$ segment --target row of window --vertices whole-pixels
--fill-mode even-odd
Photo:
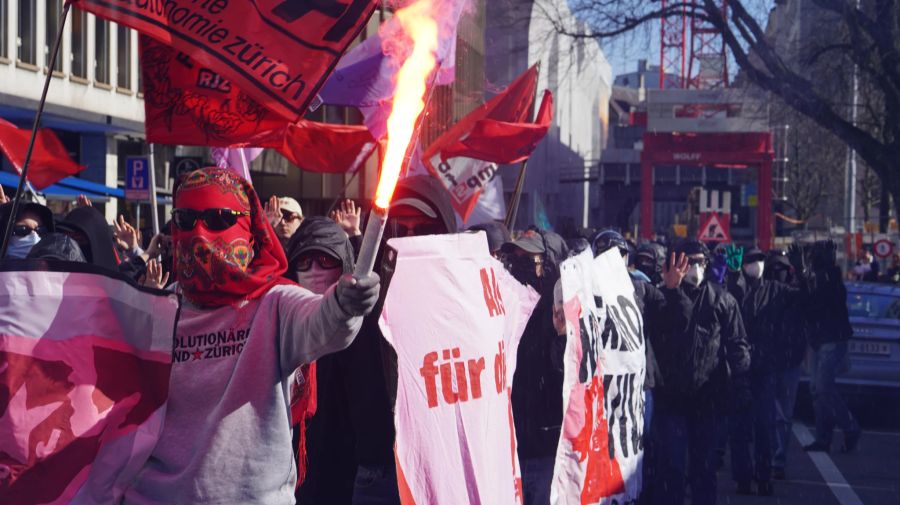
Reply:
[[[68,57],[71,62],[70,70],[71,76],[112,86],[111,37],[112,30],[116,30],[117,59],[115,67],[116,75],[115,86],[124,89],[132,89],[132,35],[130,29],[97,18],[94,22],[93,43],[93,54],[87,54],[90,49],[88,23],[90,15],[74,7],[70,12],[67,22],[71,27],[71,35],[63,39],[53,70],[58,73],[64,71],[63,58]],[[46,0],[42,21],[38,19],[38,2],[34,0],[0,0],[0,60],[11,60],[9,41],[10,30],[15,30],[15,59],[20,63],[37,67],[48,67],[52,50],[59,28],[60,17],[63,11],[63,0]],[[17,22],[13,23],[9,16],[11,3],[17,3]],[[44,37],[38,41],[38,26],[40,22],[44,22]]]

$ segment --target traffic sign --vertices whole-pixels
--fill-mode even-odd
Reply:
[[[197,170],[203,167],[204,158],[200,156],[175,156],[173,162],[174,176],[177,178],[184,174]]]
[[[149,181],[150,183],[148,158],[143,156],[134,156],[126,158],[125,197],[127,200],[148,200],[150,195]]]
[[[886,239],[881,239],[876,241],[873,245],[873,250],[875,255],[880,258],[885,258],[890,257],[893,252],[894,248],[894,244],[890,240]]]
[[[728,214],[721,214],[712,212],[706,214],[704,219],[704,214],[700,215],[702,225],[698,231],[698,240],[705,242],[731,242],[729,230],[729,225]]]

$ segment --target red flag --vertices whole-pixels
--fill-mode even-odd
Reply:
[[[463,156],[503,164],[517,163],[526,160],[544,137],[549,129],[553,115],[552,92],[545,90],[537,116],[534,123],[518,123],[486,118],[476,122],[468,136],[456,143],[441,150],[441,157],[445,159]]]
[[[512,160],[521,160],[524,153],[529,153],[546,132],[546,128],[527,122],[533,106],[539,68],[535,65],[528,69],[509,85],[507,89],[467,115],[432,143],[423,155],[423,162],[432,174],[439,179],[450,194],[455,209],[465,222],[473,210],[483,189],[496,176],[496,166],[486,162],[496,160],[500,163],[508,163]],[[552,101],[546,93],[538,117],[539,124],[550,122],[545,117],[552,112]],[[466,142],[471,138],[472,144]]]
[[[72,160],[64,146],[54,132],[49,129],[39,129],[36,137],[29,168],[27,178],[37,189],[43,189],[68,176],[77,174],[85,168]],[[21,173],[25,160],[31,133],[29,129],[20,128],[0,118],[0,149],[14,167]]]
[[[142,69],[145,92],[145,122],[148,142],[165,144],[196,145],[215,147],[262,147],[275,149],[296,165],[308,171],[335,173],[354,171],[368,156],[376,144],[365,126],[327,124],[304,120],[294,123],[262,106],[242,90],[220,75],[192,60],[186,55],[148,37],[142,37],[141,44]]]
[[[0,274],[0,474],[0,503],[120,503],[124,489],[147,461],[161,432],[167,402],[174,330],[180,305],[176,294],[141,290],[112,275],[89,269],[92,273],[35,270],[33,266],[7,266]]]
[[[216,0],[191,1],[71,0],[75,6],[145,34],[186,53],[201,65],[225,77],[262,104],[290,119],[301,119],[310,101],[321,86],[341,55],[364,27],[379,1],[375,0],[354,0],[318,2],[283,0],[258,0],[250,1]]]

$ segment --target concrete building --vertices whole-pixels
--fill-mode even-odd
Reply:
[[[571,15],[564,3],[560,4],[558,12],[548,13],[531,0],[491,0],[487,5],[485,72],[489,92],[505,86],[534,63],[540,62],[539,90],[550,89],[554,96],[554,119],[550,131],[528,162],[523,194],[517,216],[518,229],[534,223],[547,222],[563,232],[594,226],[599,197],[591,183],[591,171],[597,164],[608,136],[607,123],[608,102],[612,92],[612,70],[599,45],[590,39],[569,37],[555,31],[553,21],[561,20],[571,32],[585,31]],[[505,167],[501,171],[507,196],[514,190],[519,167]]]

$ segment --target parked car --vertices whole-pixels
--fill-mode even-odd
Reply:
[[[854,334],[849,343],[850,371],[838,377],[838,383],[864,388],[888,388],[900,393],[900,288],[892,284],[850,282],[846,284],[849,315]]]

